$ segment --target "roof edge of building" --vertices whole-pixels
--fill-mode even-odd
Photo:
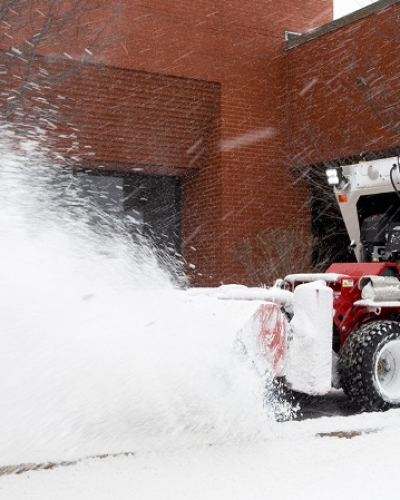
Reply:
[[[286,48],[289,50],[315,39],[337,30],[359,20],[367,17],[373,14],[386,9],[400,2],[400,0],[380,0],[361,9],[333,21],[315,29],[303,34],[298,34],[300,35],[289,39],[286,43]]]

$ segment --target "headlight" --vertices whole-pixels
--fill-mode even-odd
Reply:
[[[348,185],[350,180],[348,177],[343,175],[343,171],[342,167],[337,167],[333,168],[330,168],[326,170],[326,172],[328,184],[336,187],[340,189],[342,189]]]

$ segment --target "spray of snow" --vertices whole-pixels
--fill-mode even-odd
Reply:
[[[56,168],[49,168],[46,152],[36,140],[18,138],[5,126],[0,131],[0,322],[1,328],[0,365],[2,410],[0,414],[0,465],[33,461],[66,460],[89,455],[200,444],[237,439],[259,439],[267,430],[272,417],[263,403],[264,376],[256,371],[251,363],[241,358],[235,346],[235,334],[248,312],[220,300],[216,310],[217,298],[191,295],[174,287],[176,279],[160,265],[160,258],[146,246],[134,243],[117,223],[96,214],[96,229],[92,229],[93,213],[79,198],[71,176]]]

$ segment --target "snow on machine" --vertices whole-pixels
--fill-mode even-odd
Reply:
[[[271,370],[276,380],[284,380],[285,385],[294,391],[312,395],[324,395],[334,387],[342,388],[347,396],[365,410],[386,410],[400,405],[400,266],[400,193],[399,158],[395,157],[331,169],[327,169],[328,182],[334,189],[357,262],[332,264],[325,273],[295,274],[286,277],[270,289],[250,288],[234,285],[211,289],[200,289],[192,293],[207,294],[216,299],[231,302],[233,307],[240,303],[254,304],[247,306],[248,320],[241,323],[236,337],[260,356],[254,362],[262,369]]]

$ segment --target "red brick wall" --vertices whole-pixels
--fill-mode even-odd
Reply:
[[[207,160],[196,173],[183,180],[183,243],[184,253],[195,284],[215,284],[232,281],[250,283],[249,275],[231,251],[239,241],[252,243],[258,234],[268,228],[309,226],[309,208],[303,201],[308,195],[303,189],[293,185],[288,169],[288,159],[286,151],[287,129],[285,102],[286,71],[284,30],[305,31],[332,20],[332,0],[282,0],[278,3],[272,0],[200,0],[116,0],[107,4],[107,28],[101,37],[102,49],[92,60],[96,64],[218,84],[220,89],[215,113],[210,116],[213,132],[205,153]],[[74,59],[85,57],[86,34],[101,24],[102,12],[95,10],[87,15],[64,47],[61,42],[41,52],[52,55],[67,53]],[[169,168],[186,168],[178,164],[171,155]],[[110,122],[110,128],[117,126]]]
[[[361,19],[288,50],[287,55],[287,77],[289,93],[289,117],[288,136],[291,140],[296,163],[301,165],[358,155],[363,152],[372,152],[398,146],[400,130],[400,87],[398,75],[400,60],[400,5],[396,4]]]
[[[304,31],[322,24],[332,19],[332,1],[281,1],[278,8],[274,2],[266,0],[259,2],[205,0],[201,2],[166,0],[155,3],[137,0],[121,3],[119,14],[119,30],[112,49],[104,53],[99,61],[109,64],[184,77],[221,82],[220,125],[208,165],[194,176],[184,181],[183,202],[184,254],[189,263],[195,266],[193,276],[197,284],[213,284],[232,281],[249,282],[243,267],[232,254],[233,245],[243,239],[253,240],[257,233],[269,227],[309,224],[308,208],[298,211],[304,192],[291,186],[292,180],[288,174],[283,131],[284,115],[284,30]]]
[[[15,96],[12,100],[0,99],[0,114],[10,119],[27,122],[47,128],[47,137],[52,140],[58,153],[65,157],[75,156],[88,167],[92,164],[107,169],[125,171],[139,171],[144,170],[148,173],[170,174],[174,175],[206,166],[206,157],[215,128],[213,120],[216,115],[219,101],[220,87],[219,83],[167,76],[141,71],[120,69],[89,64],[77,68],[75,62],[54,60],[46,57],[37,57],[30,61],[30,86],[22,92],[19,84],[25,69],[25,64],[14,64],[11,79],[9,71],[0,76],[3,94]],[[62,73],[68,73],[68,79],[61,77]],[[76,144],[72,152],[71,143]],[[15,101],[14,108],[9,104]]]

